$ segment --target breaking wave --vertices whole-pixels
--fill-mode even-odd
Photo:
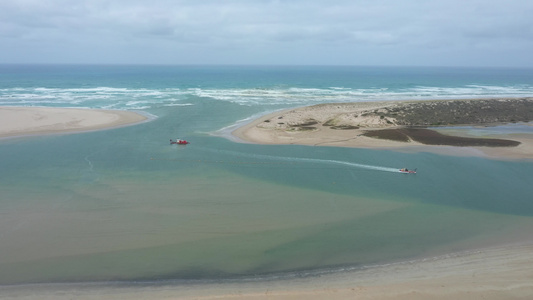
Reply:
[[[261,88],[160,88],[162,89],[101,87],[89,88],[56,88],[40,87],[24,88],[18,87],[0,89],[0,105],[7,106],[61,106],[112,109],[146,109],[163,106],[181,106],[194,105],[199,98],[204,98],[250,106],[292,106],[311,105],[321,103],[333,103],[363,101],[411,100],[467,98],[523,97],[533,95],[533,86],[527,85],[496,86],[482,85],[465,85],[458,87],[417,86],[408,88],[351,88],[339,87],[317,88],[285,87]]]

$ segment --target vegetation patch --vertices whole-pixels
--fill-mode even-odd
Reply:
[[[292,127],[288,130],[295,131],[312,131],[317,130],[317,127],[309,126],[290,126]]]
[[[472,124],[488,124],[518,122],[529,122],[533,120],[533,98],[518,98],[516,99],[492,99],[458,100],[422,101],[415,103],[404,104],[393,107],[388,107],[379,112],[379,117],[395,118],[398,125],[411,126],[434,126],[449,125]],[[378,115],[378,112],[374,111],[374,115]]]
[[[340,130],[351,130],[358,129],[361,127],[350,125],[340,125],[336,126],[330,126],[331,129]]]

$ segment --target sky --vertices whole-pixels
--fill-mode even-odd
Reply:
[[[533,0],[235,0],[0,0],[0,63],[129,64],[215,64],[266,65],[341,65],[533,67]]]

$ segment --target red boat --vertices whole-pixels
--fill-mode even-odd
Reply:
[[[175,141],[174,142],[171,138],[170,140],[170,144],[173,145],[173,144],[180,145],[186,145],[190,143],[191,142],[189,142],[185,140],[178,139]]]
[[[412,174],[416,174],[416,170],[418,169],[410,170],[406,168],[403,168],[398,171],[401,173]]]

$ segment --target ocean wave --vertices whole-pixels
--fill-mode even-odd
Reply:
[[[192,106],[196,104],[190,103],[171,103],[167,104],[161,105],[166,107],[183,106]]]
[[[0,89],[0,105],[31,106],[83,106],[95,108],[134,109],[147,109],[159,106],[184,106],[193,105],[198,98],[229,102],[241,105],[274,106],[296,106],[338,102],[405,100],[446,99],[457,98],[482,98],[505,97],[519,97],[530,96],[533,92],[533,86],[522,85],[495,86],[470,84],[456,87],[421,86],[393,88],[387,87],[354,88],[344,87],[310,88],[302,87],[278,87],[264,88],[260,87],[246,88],[164,88],[158,89],[138,88],[105,87],[83,88],[63,88],[35,87],[29,88],[17,87]]]

